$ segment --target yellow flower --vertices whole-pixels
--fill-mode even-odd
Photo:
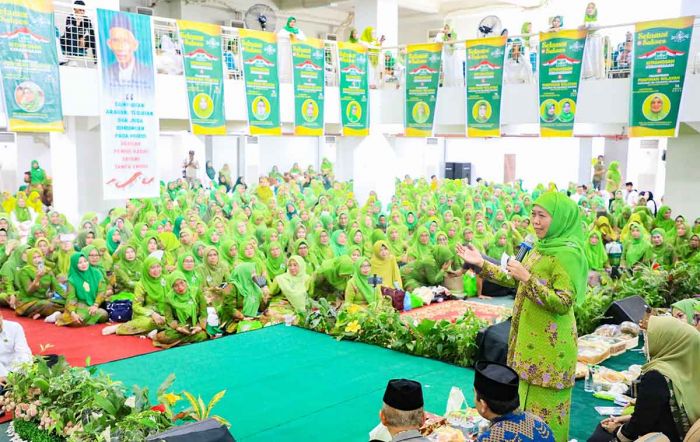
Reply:
[[[361,311],[362,309],[359,305],[355,304],[350,304],[347,309],[347,312],[350,314],[355,314]]]
[[[361,328],[361,327],[357,320],[349,322],[345,328],[345,331],[349,333],[357,333]]]
[[[163,399],[171,406],[175,404],[177,402],[182,399],[181,396],[177,395],[173,393],[170,393],[163,395]]]

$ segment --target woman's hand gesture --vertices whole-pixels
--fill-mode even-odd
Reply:
[[[472,246],[465,246],[458,244],[456,248],[457,255],[468,264],[470,264],[480,268],[482,268],[484,264],[484,259],[479,251]]]

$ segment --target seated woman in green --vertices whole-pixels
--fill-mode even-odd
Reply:
[[[609,259],[602,240],[600,231],[594,230],[588,234],[588,237],[584,247],[585,252],[590,271],[596,272],[600,272],[604,271],[610,267]]]
[[[45,265],[44,258],[40,250],[36,249],[29,249],[26,253],[26,265],[22,268],[17,276],[19,288],[17,293],[16,306],[15,310],[18,315],[31,317],[34,319],[49,316],[63,309],[62,298],[60,302],[54,299],[54,292],[64,297],[64,290],[59,284],[54,275],[49,271]]]
[[[120,246],[116,253],[116,258],[113,267],[114,278],[115,282],[113,288],[114,295],[112,299],[133,299],[134,290],[136,285],[141,280],[142,260],[138,259],[136,246],[132,244],[128,244]]]
[[[209,246],[206,250],[204,257],[205,261],[199,268],[200,289],[202,290],[204,298],[215,305],[219,306],[223,303],[223,299],[230,291],[230,287],[226,284],[230,274],[230,270],[228,266],[220,257],[219,251],[214,247]]]
[[[312,296],[317,296],[324,297],[330,301],[334,301],[344,295],[347,283],[354,273],[354,267],[353,262],[349,256],[343,255],[326,261],[320,265],[315,274],[311,292]]]
[[[651,250],[654,262],[658,264],[665,269],[669,269],[673,264],[675,255],[673,247],[665,241],[666,232],[660,228],[655,228],[651,234],[651,241],[652,245]]]
[[[371,276],[371,264],[369,258],[361,257],[355,264],[353,275],[346,285],[345,294],[345,305],[353,304],[375,306],[381,298],[381,289],[379,285],[375,287],[369,284],[368,278]]]
[[[101,273],[90,265],[87,257],[81,253],[75,253],[71,258],[71,269],[69,273],[64,314],[56,322],[57,326],[83,326],[106,322],[108,318],[107,312],[99,307],[105,299],[106,283]]]
[[[20,245],[18,240],[10,240],[6,248],[5,252],[9,255],[7,259],[0,269],[0,306],[7,307],[15,309],[16,305],[17,287],[16,278],[24,263],[22,257],[26,257],[26,252],[30,247],[26,245]]]
[[[500,229],[497,233],[496,233],[487,246],[487,255],[495,260],[500,261],[504,253],[510,255],[514,254],[506,232]]]
[[[453,253],[447,246],[436,246],[430,255],[424,257],[419,260],[412,262],[401,268],[401,273],[404,280],[404,288],[409,291],[421,287],[437,286],[443,283],[447,271],[451,268],[453,261]]]
[[[255,263],[249,262],[237,265],[231,276],[231,282],[233,285],[230,296],[227,297],[225,309],[228,311],[240,310],[244,317],[250,318],[257,317],[266,310],[270,299],[268,287],[262,288],[254,281],[256,277],[261,276],[256,271]]]
[[[401,289],[403,286],[402,279],[395,256],[391,254],[390,247],[387,241],[383,240],[379,240],[374,243],[373,248],[373,255],[370,260],[371,266],[371,274],[375,274],[382,279],[381,285],[387,287]]]
[[[207,313],[206,303],[199,288],[189,285],[185,276],[182,272],[176,271],[169,277],[168,291],[164,301],[166,321],[165,329],[157,333],[153,340],[153,345],[160,348],[169,348],[183,344],[201,342],[208,339],[208,334],[204,331],[206,327]]]
[[[306,264],[303,258],[297,255],[292,255],[287,261],[286,272],[276,277],[270,286],[269,291],[272,296],[270,304],[270,310],[277,313],[281,313],[304,312],[309,298],[309,291],[312,279],[306,272]],[[291,305],[291,309],[287,308]]]
[[[413,244],[408,248],[407,255],[408,262],[415,261],[430,256],[432,252],[432,246],[430,242],[430,233],[427,227],[422,226],[417,229],[414,237]]]
[[[633,269],[638,264],[648,263],[653,257],[650,243],[643,235],[642,226],[636,222],[632,222],[629,226],[629,238],[623,243],[623,254],[621,262],[621,267],[629,269]]]
[[[318,267],[318,261],[315,254],[313,252],[314,250],[307,239],[300,239],[295,242],[294,247],[294,254],[299,256],[305,261],[306,265],[306,274],[312,275]]]
[[[286,271],[286,260],[282,250],[281,245],[277,242],[271,242],[273,243],[268,243],[266,253],[265,266],[268,278],[272,280]]]
[[[166,322],[165,299],[168,290],[165,278],[163,274],[163,267],[160,260],[154,256],[150,256],[144,259],[140,272],[141,276],[134,288],[133,311],[133,316],[131,320],[125,323],[103,328],[102,334],[108,334],[115,333],[119,335],[137,335],[148,334],[159,328],[164,326]]]

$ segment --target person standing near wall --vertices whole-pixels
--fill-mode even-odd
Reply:
[[[606,168],[603,155],[599,155],[595,161],[593,169],[594,169],[593,174],[592,182],[594,189],[598,191],[602,189],[602,184],[606,174]]]
[[[199,168],[198,162],[195,158],[195,154],[194,150],[190,150],[188,158],[184,160],[183,165],[183,175],[191,185],[197,178],[197,172]]]

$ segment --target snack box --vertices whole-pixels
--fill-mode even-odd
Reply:
[[[425,423],[420,429],[421,434],[424,436],[431,434],[436,429],[446,424],[447,420],[445,417],[436,415],[432,413],[425,412]]]
[[[579,346],[584,345],[596,346],[604,348],[608,348],[611,356],[615,356],[625,352],[627,348],[625,340],[621,338],[607,337],[596,335],[585,335],[578,339]]]
[[[610,357],[610,348],[608,347],[600,346],[584,342],[583,343],[579,342],[577,360],[580,362],[591,365],[595,365],[599,364]]]

